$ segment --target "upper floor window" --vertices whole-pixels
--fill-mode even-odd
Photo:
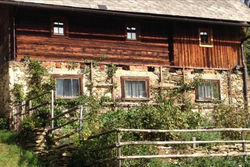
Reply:
[[[207,47],[205,46],[210,47],[212,46],[213,39],[212,34],[212,29],[210,28],[200,28],[199,31],[199,36],[200,46]]]
[[[198,87],[196,91],[196,100],[199,101],[207,101],[218,100],[220,96],[220,89],[219,80],[204,80],[202,84],[198,86]]]
[[[65,22],[61,20],[54,20],[52,24],[53,24],[53,35],[65,35]]]
[[[134,100],[147,99],[149,96],[149,78],[147,77],[122,77],[122,97],[126,100]]]
[[[130,40],[137,40],[137,30],[135,26],[128,26],[126,27],[127,35],[127,39]]]

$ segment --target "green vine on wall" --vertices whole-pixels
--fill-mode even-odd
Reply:
[[[55,82],[54,78],[50,75],[49,74],[46,68],[42,66],[38,60],[33,60],[35,61],[30,61],[28,65],[28,72],[30,77],[29,78],[28,84],[29,90],[27,97],[27,98],[31,98],[40,94],[44,92],[46,92],[55,88]]]
[[[69,67],[69,69],[74,69],[79,65],[75,62],[70,61],[69,63],[68,61]]]
[[[107,80],[112,78],[116,72],[117,70],[117,69],[116,65],[112,64],[108,64],[107,68],[108,66],[107,73],[107,77],[108,75]]]
[[[14,101],[17,103],[22,103],[20,102],[24,101],[25,98],[23,90],[23,85],[19,84],[14,84],[14,89],[13,87],[12,92],[14,96]]]

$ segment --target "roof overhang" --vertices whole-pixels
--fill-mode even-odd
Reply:
[[[21,2],[5,0],[0,0],[0,4],[13,5],[13,6],[26,7],[41,8],[45,9],[58,10],[68,11],[75,12],[81,12],[98,14],[102,14],[116,16],[124,16],[138,18],[158,19],[174,21],[179,22],[189,22],[196,23],[211,24],[220,25],[235,26],[246,27],[250,27],[250,22],[233,21],[229,20],[206,19],[201,18],[185,17],[176,16],[162,15],[153,14],[145,13],[122,12],[122,11],[103,10],[97,9],[82,8],[76,7],[66,6],[56,5],[46,4],[27,2]]]

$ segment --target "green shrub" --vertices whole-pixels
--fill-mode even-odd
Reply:
[[[249,167],[250,163],[250,161],[244,161],[242,157],[237,157],[239,158],[200,158],[186,159],[182,159],[181,162],[179,162],[177,167],[212,167],[240,167],[238,166],[245,167]]]
[[[212,113],[212,118],[213,116],[215,126],[218,128],[242,128],[247,127],[248,121],[246,112],[242,106],[237,106],[237,107],[226,105],[221,103],[221,104],[218,105]],[[223,137],[228,137],[232,139],[239,139],[240,137],[240,133],[230,132],[224,132],[226,133],[222,133]]]
[[[194,132],[190,133],[181,133],[179,137],[183,140],[187,141],[191,141],[193,136],[194,137],[195,137],[197,141],[207,141],[218,140],[222,139],[221,132]],[[202,118],[202,120],[200,126],[195,127],[197,128],[205,128],[213,126],[213,123],[207,118]],[[217,144],[201,144],[199,145],[206,146],[213,146]]]
[[[2,130],[7,129],[5,130],[9,129],[9,119],[7,118],[0,118],[0,130]]]
[[[20,103],[24,100],[24,98],[23,85],[19,84],[14,84],[14,89],[13,87],[12,94],[13,92],[15,102]]]
[[[89,128],[90,132],[89,134],[96,132],[108,131],[114,129],[122,128],[135,129],[191,129],[201,125],[202,118],[200,113],[191,111],[192,105],[187,100],[184,105],[176,105],[176,102],[183,100],[182,96],[178,96],[186,90],[193,88],[195,84],[191,83],[190,85],[184,84],[178,89],[166,94],[161,94],[157,99],[157,105],[153,105],[141,103],[139,106],[131,108],[124,108],[119,106],[120,99],[116,99],[116,103],[117,108],[116,111],[111,110],[101,114],[95,114],[95,116],[87,114],[88,120],[95,120],[94,124],[97,128],[93,129]],[[115,151],[106,151],[101,152],[95,151],[91,152],[85,150],[97,149],[110,144],[114,144],[116,141],[116,135],[106,135],[98,139],[85,141],[77,154],[76,152],[72,163],[84,165],[89,162],[93,162],[98,159],[102,159],[115,157],[116,153]],[[121,141],[155,140],[169,140],[177,138],[179,136],[171,133],[161,134],[126,133],[121,133]],[[157,154],[157,148],[152,146],[128,146],[121,149],[123,155],[153,155]],[[124,161],[123,166],[148,166],[151,162],[157,163],[152,160],[148,160],[142,159],[143,160]],[[89,107],[91,108],[97,109],[97,113],[101,109],[103,102],[108,100],[102,98],[97,105],[98,99],[89,104],[93,106]],[[101,164],[104,166],[109,164]]]
[[[20,143],[25,143],[26,139],[30,137],[31,134],[32,136],[32,131],[36,128],[44,127],[41,125],[43,125],[43,121],[42,121],[40,116],[35,114],[35,113],[32,115],[27,116],[24,120],[23,120],[17,123],[18,129],[18,139]]]

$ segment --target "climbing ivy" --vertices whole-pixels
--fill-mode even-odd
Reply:
[[[29,61],[28,68],[28,72],[29,76],[28,85],[29,90],[27,96],[27,98],[31,98],[41,94],[42,93],[51,90],[55,88],[55,82],[54,78],[50,75],[48,73],[47,69],[41,65],[39,61],[37,60],[33,60],[35,61]]]
[[[29,100],[29,99],[34,98],[34,99],[32,100],[32,104],[33,106],[37,106],[44,103],[49,101],[50,97],[50,94],[45,94],[44,93],[55,88],[55,82],[52,76],[49,75],[47,70],[42,65],[38,60],[32,61],[27,58],[26,57],[25,63],[27,66],[28,79],[27,84],[28,91],[26,95],[26,97],[23,91],[23,85],[17,84],[14,85],[13,93],[15,101],[20,103],[20,102]],[[18,128],[18,138],[20,142],[25,142],[25,140],[30,134],[34,128],[45,127],[50,114],[50,106],[46,105],[46,106],[38,108],[34,110],[29,110],[29,112],[25,119],[21,121],[16,123],[16,124]],[[42,94],[43,94],[45,95],[38,97],[40,98],[35,98],[37,96]],[[25,104],[27,105],[22,107],[24,107],[28,108],[28,103]]]
[[[23,85],[19,84],[14,84],[14,89],[13,87],[12,92],[14,96],[14,101],[17,103],[21,103],[24,99]]]
[[[110,64],[108,65],[107,74],[108,78],[106,79],[111,79],[115,73],[116,73],[117,69],[116,65],[112,64]]]

